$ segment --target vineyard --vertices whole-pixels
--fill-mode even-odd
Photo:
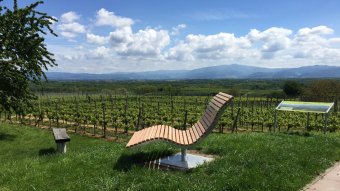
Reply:
[[[117,95],[65,95],[63,96],[41,96],[34,103],[33,109],[12,113],[2,110],[0,113],[0,119],[2,122],[6,121],[15,122],[37,126],[54,127],[64,127],[75,132],[110,137],[122,135],[147,127],[158,124],[164,124],[172,126],[179,129],[184,129],[193,125],[202,115],[209,100],[213,96],[168,96],[162,95],[155,96]],[[221,119],[215,131],[221,133],[231,131],[259,131],[266,132],[273,131],[273,120],[275,107],[283,100],[278,98],[251,97],[245,96],[235,98],[232,104],[228,106]],[[278,122],[277,126],[279,131],[309,130],[319,131],[323,129],[324,122],[322,114],[312,114],[307,128],[306,113],[286,112],[278,112]],[[338,104],[335,104],[328,119],[328,131],[332,132],[340,130],[340,119],[338,111]]]

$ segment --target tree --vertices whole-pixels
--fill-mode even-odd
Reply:
[[[283,88],[284,93],[288,96],[297,96],[301,94],[302,90],[301,86],[298,82],[290,80],[289,81],[285,81]]]
[[[336,80],[329,79],[326,79],[322,80],[317,80],[310,84],[309,88],[309,92],[311,96],[316,97],[318,97],[318,100],[327,101],[327,99],[332,99],[340,96],[340,81]]]
[[[29,83],[32,82],[38,84],[40,83],[42,79],[47,79],[44,70],[48,70],[48,67],[56,66],[54,55],[47,50],[44,37],[42,37],[48,33],[57,36],[51,28],[53,22],[57,21],[56,19],[42,12],[36,11],[37,6],[44,3],[40,1],[31,4],[23,8],[18,8],[16,0],[14,0],[13,10],[0,5],[0,105],[8,111],[12,109],[16,112],[21,111],[25,106],[30,106],[30,101],[36,96],[29,90]]]

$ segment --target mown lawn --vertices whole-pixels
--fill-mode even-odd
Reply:
[[[160,143],[144,146],[132,151],[124,149],[125,143],[118,143],[72,134],[67,153],[63,155],[55,153],[55,145],[51,131],[29,127],[5,124],[0,124],[0,190],[148,190],[280,190],[298,190],[340,158],[340,134],[311,134],[307,136],[300,134],[241,133],[235,134],[212,134],[195,148],[204,153],[216,155],[216,160],[193,170],[185,172],[152,169],[146,165],[142,165],[144,161],[175,152],[176,148]]]

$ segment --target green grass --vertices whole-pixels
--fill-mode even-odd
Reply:
[[[176,148],[160,143],[143,146],[131,151],[124,148],[125,143],[118,143],[71,134],[71,141],[68,145],[68,152],[64,155],[55,153],[55,144],[50,131],[30,127],[2,124],[0,128],[0,190],[298,190],[340,158],[340,134],[287,134],[279,133],[275,134],[263,133],[212,134],[195,148],[204,153],[217,155],[217,159],[210,163],[186,172],[152,169],[142,165],[142,162],[175,152]]]

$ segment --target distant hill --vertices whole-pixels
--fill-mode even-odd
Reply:
[[[286,78],[340,78],[340,67],[334,66],[325,66],[319,65],[294,68],[266,68],[233,64],[231,65],[224,65],[207,67],[191,70],[165,70],[141,72],[123,72],[107,74],[70,73],[58,72],[47,72],[47,76],[49,80],[164,80],[187,79],[263,79]]]

